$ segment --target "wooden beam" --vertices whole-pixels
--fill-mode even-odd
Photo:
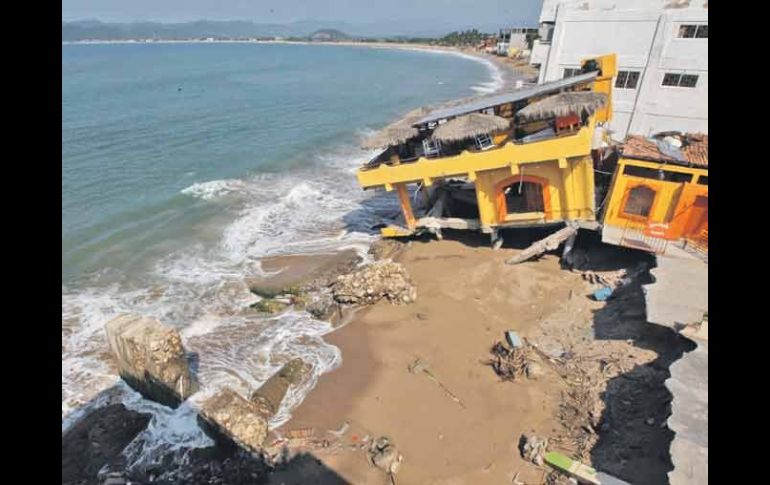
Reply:
[[[478,230],[480,226],[479,220],[475,219],[450,218],[428,217],[423,217],[416,222],[419,227],[434,228],[443,228],[465,230]]]
[[[506,264],[517,264],[526,261],[547,251],[556,249],[560,243],[566,240],[577,233],[577,228],[571,224],[552,234],[547,237],[536,242],[512,258],[506,260]]]

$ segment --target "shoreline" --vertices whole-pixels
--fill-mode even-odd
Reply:
[[[336,46],[399,50],[453,55],[484,63],[501,70],[503,80],[500,86],[492,92],[513,88],[517,79],[525,80],[536,76],[537,72],[525,61],[520,62],[509,58],[488,54],[475,49],[450,46],[438,46],[426,44],[344,41],[328,42],[273,40],[174,40],[169,39],[148,41],[140,40],[100,40],[62,41],[62,45],[142,45],[165,44],[253,44]]]

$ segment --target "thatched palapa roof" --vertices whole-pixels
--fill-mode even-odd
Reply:
[[[442,124],[437,127],[432,134],[432,138],[446,142],[458,141],[484,134],[488,134],[504,130],[509,127],[509,120],[498,116],[488,114],[476,113],[469,114],[457,117]]]
[[[581,116],[585,114],[592,115],[595,111],[604,107],[607,103],[607,98],[605,94],[591,91],[580,91],[578,92],[563,92],[546,98],[531,104],[520,110],[517,114],[520,119],[532,121],[564,116],[574,113]]]
[[[361,146],[366,149],[377,149],[399,144],[418,135],[419,133],[418,129],[412,126],[418,119],[426,114],[429,109],[422,107],[411,111],[399,120],[383,128],[362,142]]]

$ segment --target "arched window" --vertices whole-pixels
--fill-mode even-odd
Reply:
[[[515,182],[503,189],[505,196],[506,212],[510,214],[534,212],[545,212],[545,207],[543,195],[543,188],[541,184],[534,182],[523,181],[525,182]]]
[[[622,211],[626,215],[645,218],[649,217],[655,199],[656,191],[649,187],[644,185],[639,185],[630,189],[627,195]]]

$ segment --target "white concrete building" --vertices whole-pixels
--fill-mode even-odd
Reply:
[[[613,138],[622,139],[628,134],[648,135],[661,131],[708,132],[708,0],[544,0],[540,18],[540,39],[535,41],[529,63],[540,68],[539,82],[550,81],[573,75],[584,58],[613,52],[618,55],[618,74],[613,92],[613,119],[608,126]]]
[[[497,49],[497,54],[501,56],[508,56],[511,48],[515,49],[519,51],[527,49],[528,45],[527,40],[527,34],[533,34],[538,32],[538,29],[534,28],[512,28],[508,29],[501,29],[498,36]]]

